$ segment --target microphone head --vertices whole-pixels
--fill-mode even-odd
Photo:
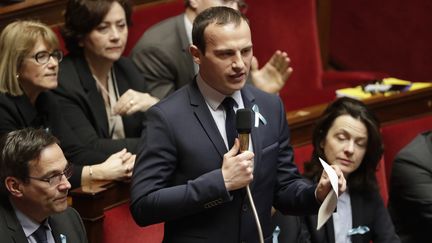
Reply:
[[[252,112],[250,109],[244,108],[242,109],[238,109],[236,113],[236,128],[238,132],[238,133],[243,134],[249,133],[251,132],[252,124]]]

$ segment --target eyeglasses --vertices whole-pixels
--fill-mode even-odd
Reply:
[[[50,57],[53,57],[57,62],[61,62],[63,58],[63,52],[60,50],[55,50],[51,53],[50,53],[47,51],[41,51],[32,56],[31,57],[35,59],[37,63],[42,64],[42,65],[48,63],[50,59]]]
[[[53,175],[49,177],[44,178],[32,177],[29,176],[28,178],[32,179],[46,182],[50,184],[50,186],[56,186],[60,184],[62,180],[63,174],[68,180],[72,175],[72,171],[73,173],[72,166],[69,164],[68,164],[65,169],[62,173],[58,173]]]

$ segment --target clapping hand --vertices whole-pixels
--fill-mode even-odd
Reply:
[[[254,56],[251,64],[251,68],[252,82],[256,87],[266,92],[275,94],[279,92],[284,86],[286,81],[294,70],[290,66],[290,60],[286,52],[284,52],[277,50],[273,55],[269,61],[265,64],[263,68],[258,69],[258,61]]]

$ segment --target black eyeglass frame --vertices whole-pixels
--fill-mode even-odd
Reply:
[[[65,169],[61,173],[57,173],[51,176],[47,177],[34,177],[28,176],[27,178],[45,182],[49,183],[50,186],[56,186],[60,184],[64,175],[66,178],[67,179],[71,178],[73,171],[72,165],[69,162]]]
[[[53,57],[59,64],[62,60],[64,55],[62,51],[57,49],[52,52],[51,53],[47,51],[42,51],[38,52],[32,56],[30,57],[33,58],[34,58],[37,63],[43,65],[48,63],[49,62],[51,57]]]

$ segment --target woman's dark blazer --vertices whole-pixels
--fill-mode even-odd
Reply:
[[[59,87],[53,91],[58,99],[64,117],[66,121],[82,143],[90,148],[107,153],[115,153],[126,147],[130,152],[135,153],[139,138],[143,129],[144,113],[138,112],[132,115],[122,117],[124,128],[126,138],[113,140],[110,135],[108,121],[103,98],[96,85],[96,81],[93,77],[89,67],[83,55],[73,56],[69,55],[60,63],[59,80]],[[121,57],[113,66],[117,81],[120,96],[129,89],[131,89],[141,92],[146,92],[144,78],[139,73],[135,66],[128,58]]]
[[[28,127],[39,128],[43,128],[50,132],[59,139],[61,147],[68,161],[74,163],[74,172],[70,180],[73,187],[80,186],[82,167],[83,165],[94,164],[102,162],[108,157],[107,154],[88,149],[80,145],[79,141],[63,119],[56,99],[52,93],[48,92],[42,92],[38,97],[34,107],[30,102],[29,98],[25,95],[17,96],[12,96],[8,94],[0,94],[0,134],[4,134],[14,130],[22,129]]]
[[[352,191],[350,194],[352,214],[352,225],[354,229],[360,226],[366,226],[371,230],[363,234],[356,234],[350,237],[353,243],[368,243],[372,242],[377,243],[401,243],[395,232],[395,230],[386,207],[384,205],[381,197],[378,191],[366,192],[356,192]],[[332,216],[320,230],[316,231],[317,221],[317,215],[305,217],[305,223],[310,234],[310,242],[315,243],[328,243],[335,242],[334,228]]]

